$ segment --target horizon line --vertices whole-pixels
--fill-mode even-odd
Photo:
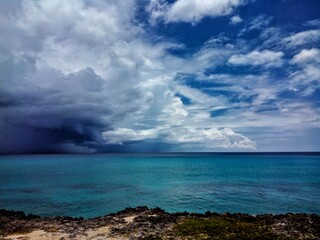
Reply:
[[[0,153],[0,156],[29,155],[106,155],[110,154],[117,155],[149,155],[151,154],[156,155],[173,154],[171,155],[178,154],[188,154],[193,155],[197,154],[220,155],[218,154],[225,155],[261,155],[265,154],[274,155],[286,155],[284,154],[291,155],[320,155],[320,151],[271,151],[243,152],[245,151],[237,152],[222,152],[216,151],[218,152],[106,152],[84,153],[70,153],[46,152],[22,153]]]

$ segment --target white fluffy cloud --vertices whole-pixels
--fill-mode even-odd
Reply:
[[[195,23],[199,22],[202,18],[207,17],[215,17],[227,15],[231,14],[234,8],[236,8],[244,2],[241,0],[221,0],[217,1],[211,0],[178,0],[172,4],[168,4],[163,1],[159,0],[152,0],[150,4],[148,9],[151,15],[151,20],[163,19],[166,23],[173,22],[186,22]]]
[[[315,48],[310,49],[304,49],[299,53],[295,55],[291,61],[292,64],[298,64],[300,69],[290,74],[290,83],[296,91],[302,92],[302,95],[307,96],[313,94],[317,89],[320,90],[320,50]]]
[[[319,42],[320,40],[320,30],[318,30],[314,29],[314,30],[303,31],[284,38],[282,41],[285,44],[289,47],[295,47],[307,44],[315,43],[315,44]]]
[[[228,128],[219,129],[215,128],[205,128],[183,127],[184,126],[177,127],[173,127],[165,126],[153,129],[143,130],[137,131],[132,129],[122,128],[117,129],[104,132],[103,135],[107,140],[111,144],[122,144],[129,141],[139,141],[149,139],[157,139],[161,134],[163,142],[171,144],[195,144],[197,148],[210,149],[217,149],[221,148],[226,149],[255,149],[256,147],[255,143],[251,140],[240,134],[235,133],[232,129]]]
[[[240,16],[236,15],[230,18],[230,24],[235,25],[236,25],[242,22],[243,21]]]
[[[299,53],[294,56],[291,62],[293,63],[300,64],[305,64],[317,62],[319,63],[320,61],[320,50],[315,48],[311,48],[313,49],[304,49]]]
[[[168,136],[168,141],[183,143],[188,143],[201,144],[203,147],[208,149],[213,148],[222,148],[231,149],[229,148],[238,149],[255,149],[256,147],[255,143],[251,140],[247,138],[240,134],[235,133],[232,129],[228,128],[219,129],[215,128],[204,128],[200,129],[192,128],[180,128],[170,132]]]
[[[157,129],[141,130],[136,130],[125,128],[116,128],[116,129],[104,132],[103,136],[106,140],[108,144],[118,144],[122,145],[124,142],[137,141],[145,140],[150,139],[154,139],[158,137]]]
[[[251,65],[255,66],[272,67],[278,67],[282,66],[283,62],[282,58],[285,54],[282,52],[276,52],[268,50],[265,50],[261,51],[253,51],[247,54],[243,54],[235,55],[231,56],[228,61],[230,64],[237,65]]]

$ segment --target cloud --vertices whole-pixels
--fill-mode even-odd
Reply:
[[[290,83],[295,91],[299,93],[303,96],[309,96],[315,94],[316,90],[320,90],[320,50],[313,48],[311,49],[304,49],[299,53],[295,55],[291,61],[292,64],[296,64],[300,67],[296,71],[291,73],[289,77],[290,79]]]
[[[303,131],[307,128],[316,128],[320,126],[318,121],[319,109],[311,102],[305,100],[303,96],[309,96],[316,91],[317,87],[315,83],[319,77],[319,72],[316,67],[307,68],[300,69],[292,76],[285,78],[276,79],[268,69],[263,69],[264,74],[259,73],[225,74],[212,74],[201,79],[202,83],[202,91],[216,95],[228,96],[224,104],[211,108],[211,116],[214,121],[214,126],[223,126],[234,130],[248,136],[256,142],[259,149],[263,148],[262,143],[266,144],[264,140],[259,141],[270,131],[281,131],[282,133],[287,131],[293,134]],[[272,145],[271,139],[268,145]],[[288,69],[292,68],[288,65]]]
[[[236,25],[242,22],[243,21],[239,15],[236,15],[230,18],[230,24],[235,25]]]
[[[320,27],[320,19],[318,18],[319,19],[314,19],[306,22],[304,25],[310,27]]]
[[[254,66],[273,67],[280,67],[284,64],[283,63],[282,57],[284,56],[284,52],[276,52],[268,50],[265,50],[261,51],[253,51],[247,54],[232,55],[227,62],[233,65],[250,65]]]
[[[168,136],[168,141],[183,143],[191,143],[202,144],[204,148],[210,149],[211,148],[239,149],[255,149],[256,147],[255,143],[251,140],[247,138],[240,134],[235,133],[232,129],[228,128],[219,129],[215,128],[198,129],[194,128],[181,128],[170,132]]]
[[[266,49],[273,49],[275,52],[275,50],[282,51],[284,50],[284,47],[282,43],[283,38],[287,37],[287,32],[283,29],[284,28],[271,26],[264,29],[259,36],[259,38],[264,42],[261,44],[261,48]]]
[[[103,131],[103,136],[106,140],[108,145],[109,144],[118,144],[123,145],[124,142],[137,141],[138,141],[157,138],[157,129],[140,130],[136,130],[125,128],[116,128],[116,129],[104,132]]]
[[[320,50],[315,48],[311,48],[313,49],[304,49],[299,53],[294,56],[291,62],[297,64],[317,63],[315,62],[319,63],[320,61]]]
[[[155,21],[159,19],[163,20],[167,23],[174,22],[186,22],[195,24],[205,17],[216,17],[228,15],[232,13],[235,8],[243,4],[243,0],[227,0],[215,1],[205,0],[201,1],[195,0],[178,0],[171,4],[165,3],[164,1],[156,0],[152,0],[148,8],[151,15],[151,20]]]
[[[259,30],[259,31],[267,28],[270,24],[273,18],[270,16],[263,15],[259,15],[259,16],[252,18],[247,24],[246,22],[246,26],[240,31],[239,36],[242,36],[247,33],[255,30]]]
[[[193,144],[203,149],[217,149],[221,148],[226,149],[255,149],[256,147],[255,143],[251,140],[240,134],[235,133],[232,129],[228,128],[219,129],[215,128],[206,128],[180,127],[176,127],[170,128],[165,126],[153,129],[143,130],[138,131],[131,129],[124,128],[120,128],[113,130],[104,132],[103,135],[107,140],[109,144],[118,144],[122,145],[124,142],[133,141],[140,141],[150,139],[155,139],[159,142],[171,144]]]
[[[282,40],[283,44],[285,44],[289,47],[293,48],[294,47],[300,46],[308,44],[315,44],[319,42],[320,40],[320,30],[307,30],[309,31],[304,31],[296,33],[290,36],[286,37]]]

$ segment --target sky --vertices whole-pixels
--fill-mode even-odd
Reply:
[[[315,0],[112,0],[0,0],[0,154],[45,153],[147,152],[173,152],[320,151],[320,0]]]

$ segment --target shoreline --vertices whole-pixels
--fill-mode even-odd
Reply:
[[[61,216],[49,217],[41,217],[32,214],[26,215],[21,211],[0,210],[0,239],[13,240],[17,239],[26,240],[30,239],[57,240],[75,239],[79,240],[86,239],[320,239],[320,214],[295,213],[279,214],[267,214],[253,215],[242,213],[214,213],[209,211],[204,214],[183,212],[173,213],[169,213],[159,208],[149,208],[145,206],[140,206],[133,208],[127,208],[121,211],[103,216],[86,219]]]

